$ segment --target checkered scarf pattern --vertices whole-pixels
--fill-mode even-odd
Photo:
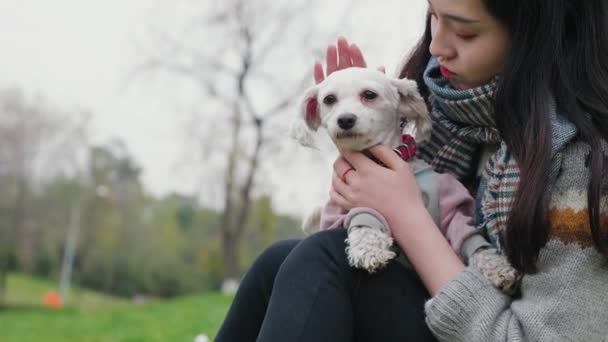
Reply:
[[[497,84],[497,78],[485,85],[473,89],[457,90],[451,87],[447,79],[441,75],[436,58],[431,58],[424,74],[424,81],[429,89],[432,108],[433,128],[430,140],[420,147],[420,156],[429,163],[439,172],[449,172],[461,179],[475,172],[477,168],[474,158],[482,147],[489,144],[501,144],[499,149],[484,166],[479,192],[480,196],[477,226],[485,231],[493,242],[500,248],[498,235],[505,229],[514,197],[518,188],[520,177],[520,171],[517,163],[500,137],[494,118],[494,96]],[[555,113],[552,113],[552,163],[549,176],[550,185],[557,177],[561,164],[561,148],[576,135],[576,129],[574,125]]]

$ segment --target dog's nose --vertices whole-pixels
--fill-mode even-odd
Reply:
[[[357,119],[356,115],[352,114],[344,114],[339,117],[337,121],[340,128],[344,130],[348,130],[355,126]]]

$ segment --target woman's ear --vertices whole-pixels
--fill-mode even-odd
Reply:
[[[316,131],[321,126],[321,121],[318,100],[317,101],[318,90],[318,86],[313,86],[306,90],[302,99],[298,107],[298,114],[292,125],[290,131],[290,135],[303,145],[305,146],[314,147],[312,132]]]
[[[430,137],[432,126],[431,118],[426,104],[419,92],[417,84],[414,80],[405,79],[395,79],[391,80],[392,85],[397,89],[400,97],[400,101],[398,109],[399,113],[401,119],[407,122],[414,122],[416,127],[416,133],[414,137],[417,142],[421,142],[426,140]]]

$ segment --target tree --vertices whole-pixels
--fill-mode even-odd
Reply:
[[[312,79],[310,68],[313,52],[302,47],[319,46],[314,40],[324,39],[329,36],[316,31],[315,10],[322,3],[307,1],[232,0],[221,2],[211,1],[203,2],[179,1],[172,5],[181,24],[176,27],[162,27],[156,30],[155,40],[144,53],[147,58],[142,70],[167,71],[188,81],[197,91],[198,97],[204,102],[191,127],[204,128],[195,132],[201,159],[205,166],[205,194],[219,192],[223,198],[220,205],[222,209],[220,220],[224,279],[238,279],[240,273],[239,264],[240,245],[251,208],[252,199],[268,190],[264,188],[264,175],[260,172],[263,163],[280,151],[280,140],[284,135],[276,132],[286,132],[291,115],[285,115]],[[342,18],[334,18],[335,28],[340,27]],[[335,32],[328,35],[334,40]],[[216,199],[202,198],[208,202]],[[348,9],[341,14],[347,16]]]
[[[145,204],[144,191],[139,178],[142,170],[133,159],[122,141],[114,140],[102,146],[95,146],[91,149],[89,161],[89,174],[91,193],[82,200],[83,224],[82,235],[79,239],[80,270],[83,283],[101,288],[107,292],[129,292],[127,286],[131,285],[128,278],[131,273],[130,254],[143,236]],[[125,278],[120,280],[122,274]]]
[[[42,230],[42,221],[36,221],[36,215],[40,210],[34,207],[35,193],[45,182],[59,174],[76,173],[78,155],[85,144],[88,115],[69,115],[67,111],[58,109],[40,97],[29,98],[18,89],[2,89],[0,93],[0,188],[4,189],[1,197],[0,248],[0,301],[5,289],[5,279],[8,268],[8,259],[13,258],[25,271],[33,268],[36,245],[40,240],[37,230]]]

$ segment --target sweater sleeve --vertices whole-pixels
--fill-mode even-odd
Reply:
[[[460,254],[462,245],[465,240],[475,233],[475,229],[473,225],[474,200],[462,183],[461,183],[452,175],[445,173],[438,176],[439,207],[441,224],[440,229],[456,253]]]
[[[496,289],[480,272],[473,267],[468,267],[445,285],[437,295],[427,303],[425,307],[427,324],[439,341],[461,342],[494,341],[525,341],[524,334],[519,320],[510,308],[512,298]]]

